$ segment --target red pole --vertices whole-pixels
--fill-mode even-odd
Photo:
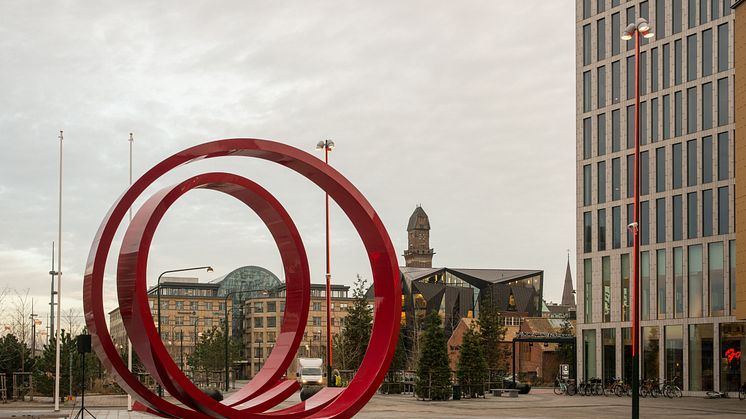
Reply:
[[[634,33],[635,39],[635,123],[634,184],[634,201],[633,260],[634,266],[632,298],[632,357],[633,365],[632,388],[632,419],[639,418],[639,338],[640,332],[639,305],[639,255],[640,251],[639,246],[639,235],[640,175],[639,160],[640,154],[639,145],[640,147],[639,135],[640,131],[639,122],[639,106],[640,102],[639,98],[640,94],[639,84],[640,56],[640,33],[636,28]]]
[[[331,276],[330,269],[330,244],[329,221],[329,196],[327,192],[325,201],[326,223],[326,302],[327,320],[326,324],[327,334],[327,384],[329,387],[332,382],[331,372],[332,368],[332,342],[331,325],[332,321],[331,308],[331,287],[330,280]],[[325,141],[324,145],[325,157],[325,162],[328,166],[328,156],[329,152],[328,141]]]

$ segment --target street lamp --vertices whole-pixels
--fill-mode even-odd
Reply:
[[[215,270],[210,266],[202,266],[198,267],[185,268],[181,269],[169,270],[163,272],[158,276],[157,283],[157,327],[160,340],[161,338],[161,281],[162,277],[166,274],[171,273],[181,272],[195,270],[202,270],[204,269],[208,272],[212,272]],[[159,396],[162,397],[163,393],[162,387],[159,384],[158,389]],[[182,353],[181,368],[183,371],[183,343],[182,346]]]
[[[640,155],[640,131],[639,116],[640,94],[640,37],[649,38],[654,37],[654,32],[645,18],[638,18],[636,22],[628,25],[621,37],[624,40],[630,40],[634,38],[635,42],[635,139],[634,166],[634,221],[627,226],[633,231],[633,262],[634,266],[632,298],[632,363],[633,367],[632,378],[632,419],[639,419],[639,333],[640,329],[639,308],[640,304],[639,293],[639,263],[640,247],[639,239],[640,171],[639,163]]]
[[[225,385],[225,392],[229,391],[229,363],[228,359],[229,345],[228,313],[227,302],[229,297],[238,294],[250,292],[257,292],[264,296],[268,296],[271,292],[268,290],[238,290],[227,293],[224,298],[224,349]]]
[[[332,361],[331,311],[331,284],[330,261],[330,245],[329,222],[329,196],[327,192],[325,200],[326,236],[326,314],[327,344],[327,377],[331,377]],[[328,156],[330,151],[334,149],[335,143],[331,140],[325,140],[317,142],[316,150],[324,150],[325,162],[328,166]]]

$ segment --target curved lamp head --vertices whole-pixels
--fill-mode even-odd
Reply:
[[[625,29],[621,37],[621,39],[626,41],[632,39],[633,35],[637,29],[636,25],[634,24],[629,24]]]
[[[638,18],[636,22],[636,26],[638,31],[642,32],[646,32],[650,30],[650,27],[646,19],[642,18]]]
[[[324,141],[320,141],[317,143],[316,150],[324,150],[325,148],[329,151],[333,150],[335,146],[334,142],[331,140],[326,140]]]
[[[208,266],[206,270],[208,272],[213,272],[214,270],[212,266]]]

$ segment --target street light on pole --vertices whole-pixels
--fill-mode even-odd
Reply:
[[[134,143],[133,133],[129,133],[129,185],[132,186],[132,163],[133,141]],[[131,373],[132,369],[132,346],[131,342],[128,337],[127,342],[127,357],[128,369]],[[127,410],[132,412],[132,396],[128,393],[127,400]],[[131,224],[132,216],[132,209],[130,206],[129,213],[129,221]]]
[[[640,153],[640,131],[639,116],[640,94],[640,37],[649,38],[654,37],[654,32],[645,18],[639,18],[636,22],[628,25],[621,37],[624,41],[635,40],[635,136],[634,169],[634,221],[628,226],[633,232],[633,262],[634,268],[632,298],[632,364],[633,368],[632,375],[632,419],[639,419],[639,376],[640,372],[639,365],[639,346],[640,324],[639,311],[640,303],[639,294],[640,290],[639,283],[639,266],[640,246],[639,239],[640,169],[639,165]]]
[[[326,318],[327,340],[327,385],[331,384],[332,357],[331,314],[331,284],[330,261],[329,205],[329,196],[327,192],[325,199],[326,253]],[[331,140],[325,140],[317,142],[316,150],[324,150],[325,164],[329,164],[328,160],[329,152],[335,148],[335,143]]]
[[[57,269],[55,273],[57,278],[57,299],[56,316],[57,320],[55,337],[56,335],[55,364],[55,381],[54,395],[55,399],[54,408],[55,413],[60,411],[59,399],[60,397],[60,374],[61,336],[60,332],[61,304],[61,289],[62,267],[62,207],[63,185],[63,131],[60,131],[58,138],[60,147],[59,156],[59,196],[58,219],[58,246]]]
[[[158,276],[156,289],[157,295],[157,327],[159,336],[159,340],[162,336],[161,331],[161,279],[165,274],[172,273],[196,270],[205,270],[208,272],[212,272],[215,270],[210,266],[201,266],[199,267],[195,267],[179,269],[169,270],[163,272]],[[162,387],[159,384],[158,389],[159,396],[162,397],[163,393]],[[182,355],[182,364],[181,368],[183,371],[183,352]],[[182,343],[182,353],[183,351],[183,341]],[[183,336],[183,331],[181,333]]]

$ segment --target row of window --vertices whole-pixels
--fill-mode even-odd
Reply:
[[[248,320],[253,328],[275,328],[278,324],[277,317],[273,316],[262,317],[258,316],[254,316],[252,320]],[[322,316],[311,316],[310,319],[310,325],[319,327],[322,326]],[[344,321],[344,317],[332,317],[332,325],[337,326],[341,325]],[[282,326],[282,317],[278,323]]]
[[[655,319],[680,318],[713,317],[726,315],[725,295],[728,288],[730,314],[735,312],[736,302],[735,239],[728,242],[721,241],[682,247],[640,252],[640,284],[641,288],[640,315],[643,321]],[[584,259],[583,274],[584,323],[620,321],[630,321],[631,296],[630,277],[632,262],[630,254],[622,254],[618,256],[601,256],[601,270],[594,275],[592,258]],[[601,293],[601,305],[600,316],[594,319],[593,304],[593,288],[594,282]],[[618,275],[613,282],[619,290],[619,294],[614,294],[611,275],[613,263],[619,266]],[[615,303],[620,307],[619,318],[614,315],[612,307]],[[668,294],[672,295],[672,306],[667,305]],[[726,270],[726,251],[728,269]],[[667,261],[672,262],[669,269]]]
[[[746,375],[742,368],[741,352],[746,346],[746,325],[742,323],[719,323],[717,329],[711,324],[703,324],[652,326],[641,327],[642,364],[641,373],[643,379],[662,380],[682,380],[685,376],[683,368],[687,367],[688,381],[678,381],[685,391],[715,391],[715,370],[719,368],[719,391],[728,392],[737,391]],[[605,382],[619,376],[628,383],[633,373],[631,328],[601,329],[601,338],[600,345],[602,376]],[[598,376],[596,361],[597,347],[597,330],[584,330],[582,334],[584,367],[583,372],[585,379]],[[617,371],[616,353],[622,354],[621,364],[622,371]],[[659,365],[660,347],[664,348],[663,365]],[[684,340],[688,340],[688,351],[684,350]],[[617,342],[621,347],[617,353]]]
[[[677,241],[730,233],[730,190],[728,186],[713,189],[708,189],[689,193],[656,199],[654,203],[655,225],[655,243],[664,243],[668,241]],[[597,210],[596,219],[596,251],[607,251],[610,238],[612,249],[622,248],[621,239],[622,235],[621,206],[613,206],[609,215],[606,208]],[[650,205],[648,201],[641,201],[639,209],[640,213],[638,218],[640,241],[640,245],[647,245],[651,243],[650,222]],[[593,212],[583,212],[583,251],[590,254],[593,250]],[[634,221],[634,204],[627,204],[626,226]],[[627,247],[631,247],[633,243],[632,229],[627,228]],[[671,207],[671,220],[667,220],[668,214],[666,210],[667,202]],[[606,235],[610,215],[611,221],[611,236]],[[684,224],[684,215],[686,211],[686,224]]]
[[[657,38],[663,38],[668,35],[676,34],[682,31],[684,16],[686,16],[687,28],[690,29],[721,17],[731,15],[731,0],[656,0],[654,8],[655,17],[654,22],[654,30]],[[591,10],[592,0],[583,0],[582,7],[582,16],[583,20],[606,11],[608,0],[595,0],[596,10]],[[636,22],[636,7],[633,5],[624,10],[627,24]],[[649,1],[642,1],[639,5],[639,15],[649,20]],[[614,13],[611,18],[612,24],[617,29],[611,34],[621,34],[622,28],[619,22],[619,13]],[[611,8],[620,6],[620,0],[611,0]],[[667,10],[671,12],[671,19],[666,19]]]
[[[198,325],[196,326],[202,325],[209,328],[210,327],[222,325],[224,319],[220,318],[204,317],[205,318],[193,317],[175,316],[172,321],[169,316],[161,316],[161,321],[163,326],[174,325],[178,326],[182,326],[186,325],[191,326]],[[157,319],[157,312],[153,314],[154,319]]]
[[[711,82],[673,93],[673,101],[671,95],[665,95],[660,98],[650,99],[650,111],[648,111],[648,102],[640,102],[640,144],[645,145],[649,143],[712,129],[716,122],[718,127],[730,124],[730,101],[729,78],[718,79],[715,87]],[[607,122],[607,113],[602,113],[595,117],[595,133],[593,125],[594,118],[590,117],[584,118],[582,122],[582,157],[589,160],[593,155],[600,156],[605,155],[609,149],[613,152],[622,151],[622,123],[626,124],[626,149],[634,148],[635,142],[635,106],[631,105],[626,108],[626,117],[624,121],[621,115],[622,109],[611,110],[611,119]],[[596,136],[595,145],[593,139],[594,133]],[[611,136],[606,134],[610,128]],[[673,122],[671,119],[673,109]]]
[[[195,311],[199,310],[216,311],[224,311],[225,307],[225,303],[223,302],[216,303],[209,301],[205,302],[191,301],[161,301],[161,309],[165,310],[169,309],[174,310],[191,310]],[[150,301],[151,309],[155,310],[157,307],[157,300],[153,299]]]
[[[654,177],[654,193],[662,192],[714,182],[730,179],[730,136],[726,131],[717,135],[714,142],[712,136],[689,140],[685,143],[675,143],[668,147],[659,147],[654,150],[640,152],[639,166],[640,170],[640,195],[644,196],[650,193],[650,174],[652,166]],[[597,162],[595,166],[590,164],[584,165],[582,171],[583,205],[602,204],[608,200],[615,201],[622,199],[622,158],[612,158],[608,167],[608,160]],[[626,198],[634,197],[634,154],[628,154],[626,160]],[[596,181],[596,189],[594,195],[593,184],[594,174]],[[649,162],[651,152],[654,156],[653,163]],[[607,182],[609,171],[611,182]]]

